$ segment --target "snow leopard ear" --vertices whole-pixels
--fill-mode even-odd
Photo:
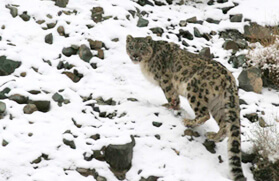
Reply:
[[[133,40],[133,37],[131,35],[127,35],[126,41],[129,42]]]
[[[152,39],[152,37],[151,36],[147,36],[146,39],[148,43],[151,43]]]

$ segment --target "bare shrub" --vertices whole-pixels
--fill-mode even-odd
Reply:
[[[271,126],[264,128],[263,128],[259,126],[252,132],[252,136],[251,140],[253,144],[253,152],[256,156],[253,162],[253,164],[252,171],[254,175],[254,179],[257,181],[275,181],[279,180],[279,134],[278,127],[274,125],[275,126]]]

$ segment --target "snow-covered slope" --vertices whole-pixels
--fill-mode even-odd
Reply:
[[[166,101],[161,90],[144,79],[138,67],[131,62],[126,54],[125,47],[126,36],[130,34],[134,36],[151,36],[157,40],[165,40],[175,42],[183,46],[176,35],[181,28],[193,32],[193,27],[197,27],[201,33],[217,32],[229,28],[235,28],[243,33],[243,26],[249,22],[231,23],[229,19],[231,14],[243,13],[244,17],[263,25],[273,25],[279,22],[279,2],[272,0],[267,1],[257,0],[230,0],[226,3],[208,6],[206,1],[197,4],[189,1],[186,5],[142,6],[131,0],[70,0],[66,8],[55,6],[55,2],[50,0],[0,0],[0,35],[2,39],[0,43],[0,56],[5,55],[9,59],[20,61],[21,65],[13,74],[6,76],[0,76],[0,91],[7,87],[11,89],[7,96],[18,94],[25,96],[34,101],[39,100],[50,101],[50,110],[45,113],[37,111],[31,114],[24,114],[23,109],[26,104],[20,104],[8,99],[0,100],[7,105],[6,115],[0,121],[0,141],[9,143],[0,145],[0,180],[19,181],[58,181],[95,180],[92,176],[84,177],[75,170],[79,168],[95,169],[99,175],[104,177],[109,181],[117,180],[106,162],[95,159],[88,161],[84,160],[84,155],[92,155],[94,151],[110,144],[123,144],[131,142],[130,134],[134,136],[136,144],[133,150],[132,168],[126,174],[126,181],[135,181],[152,176],[159,177],[159,181],[224,181],[229,180],[229,169],[227,163],[227,140],[216,144],[216,154],[211,154],[202,144],[205,140],[204,134],[208,131],[217,131],[218,127],[212,118],[205,124],[195,129],[201,136],[193,139],[188,136],[183,136],[185,128],[182,123],[183,118],[176,113],[161,106]],[[239,90],[240,98],[245,100],[249,105],[242,105],[241,115],[264,111],[263,118],[271,123],[279,116],[279,108],[270,103],[279,103],[279,93],[265,88],[260,94]],[[189,51],[197,51],[204,47],[210,47],[217,60],[224,64],[237,77],[242,69],[233,69],[227,62],[231,52],[221,48],[224,41],[214,34],[209,42],[203,38],[196,38],[191,41],[187,40]],[[95,56],[88,62],[81,60],[79,55],[66,56],[62,53],[62,49],[74,45],[79,46],[83,44],[89,47],[88,39],[103,41],[104,45],[101,49],[104,53],[104,60]],[[248,140],[251,131],[257,123],[252,124],[247,119],[242,117],[243,147],[244,152],[251,150],[251,144]],[[203,21],[210,17],[221,21],[219,25],[206,22],[202,25],[189,23],[186,27],[178,27],[179,22],[195,16]],[[99,6],[103,8],[105,20],[96,24],[91,18],[91,9]],[[144,12],[149,14],[142,17],[150,22],[147,27],[137,27],[138,17],[131,14],[129,10]],[[24,21],[18,16],[12,17],[7,5],[17,7],[19,15],[26,11],[31,17],[29,21]],[[75,70],[84,76],[77,82],[73,82],[63,71],[73,72]],[[194,114],[186,100],[182,98],[182,105],[186,112],[186,116],[194,117]],[[148,29],[160,26],[164,31],[162,37],[158,37]],[[54,101],[52,97],[57,91],[66,101],[60,105]],[[249,180],[254,180],[248,164],[243,164],[244,173]],[[233,2],[240,3],[227,14],[223,14],[220,8],[234,5]],[[116,104],[108,105],[99,105],[100,97],[106,100],[112,98]],[[53,44],[45,44],[45,35],[53,33]],[[57,68],[60,62],[72,64],[72,69]],[[60,26],[64,27],[66,36],[60,36],[56,29]],[[75,141],[75,150],[66,144],[62,140]],[[95,108],[93,112],[91,104],[98,105],[102,116]],[[46,28],[48,23],[57,23],[54,28]],[[100,139],[91,139],[92,135],[99,135]],[[46,20],[42,25],[35,22],[39,20]],[[37,94],[31,94],[31,90],[41,91]],[[60,11],[67,11],[74,12],[67,15]],[[91,50],[92,54],[97,55],[97,50]],[[155,126],[157,122],[163,124],[159,127]],[[223,162],[219,163],[221,155]],[[111,118],[106,117],[110,112]]]

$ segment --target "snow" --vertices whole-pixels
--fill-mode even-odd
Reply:
[[[156,40],[165,40],[178,43],[182,46],[175,35],[180,28],[166,30],[172,24],[178,24],[180,20],[185,20],[194,16],[199,20],[204,20],[209,17],[222,21],[219,25],[207,23],[203,25],[189,24],[181,29],[192,31],[195,26],[203,33],[235,28],[243,32],[243,26],[248,22],[234,23],[229,22],[229,14],[242,13],[244,17],[263,25],[277,25],[279,16],[279,0],[230,0],[226,3],[207,6],[205,0],[198,4],[192,3],[182,6],[175,5],[159,6],[154,7],[147,5],[143,7],[130,0],[104,0],[100,1],[84,0],[80,1],[70,0],[66,8],[60,8],[54,5],[54,1],[48,0],[0,0],[0,26],[4,25],[5,29],[0,29],[0,35],[3,39],[0,43],[0,55],[5,55],[10,59],[21,61],[22,65],[10,76],[0,76],[0,91],[7,86],[13,90],[7,95],[19,94],[27,96],[33,100],[51,100],[51,109],[48,113],[36,112],[30,115],[22,113],[24,105],[18,104],[8,99],[2,100],[7,106],[7,114],[0,122],[0,139],[10,143],[6,146],[0,146],[0,180],[19,181],[47,181],[51,180],[62,181],[80,180],[81,181],[94,180],[93,176],[85,177],[76,172],[76,168],[94,168],[102,176],[106,177],[108,181],[118,180],[109,169],[108,164],[94,159],[88,162],[83,159],[83,154],[92,152],[110,144],[124,144],[131,141],[130,135],[135,135],[136,143],[133,154],[132,167],[126,175],[126,181],[138,181],[141,177],[158,176],[160,181],[226,181],[230,180],[227,156],[227,140],[217,144],[216,154],[209,153],[202,144],[205,139],[204,134],[208,131],[217,131],[218,127],[212,118],[205,124],[195,129],[201,136],[191,141],[189,137],[183,136],[185,128],[182,122],[182,117],[162,106],[166,101],[161,89],[147,82],[140,71],[140,67],[132,63],[126,53],[125,47],[127,35],[138,36],[151,36]],[[243,115],[254,112],[264,111],[263,118],[274,124],[274,119],[279,118],[279,108],[270,104],[279,102],[279,93],[265,88],[260,94],[239,90],[240,98],[245,100],[249,105],[242,105],[241,117],[243,137],[243,150],[248,151],[252,148],[247,136],[257,123],[250,123]],[[66,57],[61,53],[63,48],[73,45],[89,44],[88,39],[103,41],[107,48],[104,61],[94,56],[89,62],[97,64],[98,69],[92,69],[89,63],[82,61],[77,55]],[[216,60],[221,62],[237,77],[242,69],[233,69],[227,62],[231,52],[222,49],[223,40],[215,36],[209,41],[199,37],[187,42],[195,47],[186,48],[190,51],[196,51],[204,47],[210,47],[212,52],[217,56]],[[117,110],[117,117],[111,119],[98,117],[87,104],[96,102],[94,100],[83,102],[81,96],[89,96],[91,93],[95,99],[100,96],[105,100],[112,98],[118,103],[114,106],[100,106],[101,111],[111,113]],[[74,83],[56,67],[60,61],[65,61],[74,65],[76,70],[85,76],[77,83]],[[147,18],[149,22],[148,27],[140,28],[136,27],[138,17],[133,18],[128,11],[137,9],[148,12],[152,11]],[[114,17],[99,23],[94,23],[91,19],[91,9],[98,6],[104,7],[105,16]],[[18,5],[19,15],[26,10],[31,17],[30,21],[25,22],[18,16],[12,19],[7,4]],[[50,97],[60,90],[65,90],[59,94],[66,98],[71,102],[60,107]],[[182,98],[182,106],[185,110],[187,118],[195,115],[186,100]],[[165,32],[162,37],[157,37],[148,29],[157,26],[162,27]],[[240,4],[228,12],[224,16],[219,8],[233,5],[233,1]],[[48,33],[53,33],[55,43],[51,45],[44,43],[44,38]],[[254,180],[248,164],[243,164],[244,172],[249,181]],[[63,143],[63,138],[75,141],[76,149],[72,149]],[[60,36],[56,30],[59,25],[64,26],[68,38]],[[30,163],[43,154],[48,155],[48,160],[43,159],[38,165]],[[64,15],[57,15],[60,10],[71,11],[76,10],[78,14]],[[41,29],[51,22],[57,22],[56,28],[45,30]],[[31,90],[40,90],[43,92],[35,96],[27,92]],[[100,140],[93,140],[88,137],[95,134],[100,134]],[[161,127],[155,127],[151,124],[154,121],[163,123]],[[135,97],[139,102],[131,102],[126,99]],[[73,124],[72,118],[82,127],[78,128]],[[41,25],[35,22],[42,19],[47,21]],[[50,60],[53,66],[49,65],[42,60]],[[23,72],[27,72],[26,78],[19,75]],[[161,136],[160,140],[154,137],[157,133]],[[47,13],[52,15],[52,19],[46,18]],[[219,154],[224,162],[219,164]],[[114,38],[119,38],[118,42],[110,41]],[[94,25],[90,30],[85,25]],[[72,134],[63,134],[69,129]],[[123,117],[118,117],[123,113],[127,114]],[[125,17],[130,15],[130,21]],[[8,43],[16,45],[11,47]],[[37,73],[33,68],[39,69]]]

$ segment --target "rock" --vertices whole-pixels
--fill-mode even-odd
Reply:
[[[249,119],[248,120],[252,123],[257,122],[259,119],[258,114],[256,113],[249,113],[251,114],[247,114],[242,117]]]
[[[215,153],[216,153],[215,149],[216,145],[214,141],[205,140],[205,142],[203,144],[208,151],[214,154]]]
[[[19,94],[14,94],[10,96],[9,99],[14,101],[18,103],[19,104],[27,104],[29,99],[28,97],[23,96]]]
[[[46,35],[45,38],[45,43],[52,44],[53,44],[53,36],[51,32],[50,34]]]
[[[29,104],[35,104],[38,110],[39,111],[44,112],[48,112],[50,109],[50,101],[45,101],[39,100],[37,101],[29,101]]]
[[[90,60],[93,56],[93,55],[88,47],[84,44],[82,44],[79,49],[78,52],[79,57],[86,62],[89,62]]]
[[[83,76],[84,75],[77,72],[79,71],[75,70],[74,69],[74,73],[65,71],[61,73],[64,74],[68,77],[74,82],[76,83],[80,81],[80,80]]]
[[[149,21],[148,20],[141,17],[140,16],[137,23],[137,27],[147,27],[149,23]]]
[[[262,88],[263,86],[263,82],[261,78],[261,73],[260,69],[253,67],[247,69],[242,71],[239,76],[238,79],[239,83],[239,87],[244,90],[247,91],[252,91],[257,93],[261,93]]]
[[[236,15],[231,15],[230,17],[230,21],[233,22],[241,22],[243,18],[243,15],[241,14],[234,14]]]
[[[127,98],[128,101],[134,102],[138,102],[138,99],[134,98]]]
[[[274,37],[271,36],[272,33],[270,29],[262,26],[255,23],[251,23],[250,25],[245,25],[244,28],[244,35],[245,39],[252,42],[255,42],[260,41],[258,42],[265,41],[272,41],[270,40]]]
[[[28,104],[24,106],[23,111],[25,114],[31,114],[36,111],[38,111],[38,110],[35,104]]]
[[[256,154],[254,153],[249,154],[249,153],[242,152],[241,157],[242,155],[242,162],[245,163],[252,163],[256,157]]]
[[[241,67],[245,64],[247,59],[246,60],[246,55],[242,54],[241,55],[235,56],[236,55],[231,56],[228,62],[231,63],[232,63],[233,67],[233,68],[237,68]]]
[[[98,68],[97,63],[92,63],[90,64],[93,69],[97,69]]]
[[[163,29],[159,27],[154,27],[156,28],[151,28],[149,29],[153,32],[152,33],[156,34],[156,35],[161,37],[164,32],[164,30]]]
[[[237,44],[240,49],[247,49],[248,48],[248,44],[245,40],[241,39],[238,39],[234,42]]]
[[[186,20],[182,20],[179,22],[179,26],[184,27],[188,26],[187,25],[187,21]]]
[[[89,45],[90,43],[90,48],[93,50],[97,50],[102,48],[103,46],[104,48],[104,43],[101,41],[88,39]]]
[[[68,140],[64,138],[63,139],[63,143],[73,149],[76,149],[76,146],[74,141],[72,140]]]
[[[194,29],[194,36],[197,37],[202,37],[201,33],[200,32],[195,26]]]
[[[108,105],[112,106],[116,105],[116,101],[115,101],[111,98],[107,100],[105,100],[101,97],[97,97],[96,100],[98,105]]]
[[[57,22],[53,23],[47,23],[47,29],[51,29],[55,27],[57,23]]]
[[[25,21],[29,21],[30,19],[30,17],[27,13],[27,11],[25,11],[19,16]]]
[[[219,20],[215,20],[211,18],[207,18],[206,21],[206,22],[215,24],[219,24],[221,22]]]
[[[239,48],[237,44],[238,43],[233,42],[235,41],[230,40],[226,40],[224,44],[221,46],[226,50],[233,50],[235,52],[239,50]]]
[[[9,143],[9,142],[3,139],[2,142],[2,146],[4,147],[8,145]]]
[[[10,9],[10,13],[14,19],[18,14],[18,9],[15,7],[8,5],[7,4],[6,8]]]
[[[99,49],[97,55],[98,58],[102,59],[106,58],[104,56],[104,51],[101,49]]]
[[[6,111],[6,104],[4,102],[0,101],[0,116],[4,114]]]
[[[214,4],[214,0],[209,0],[207,3],[207,5],[211,5],[210,6]]]
[[[67,47],[62,49],[62,54],[66,56],[67,57],[69,57],[73,55],[76,55],[78,51],[75,49],[71,47]]]
[[[21,62],[16,61],[12,60],[6,58],[6,56],[0,56],[0,76],[3,76],[12,74],[15,70],[17,68],[21,65]]]
[[[210,48],[208,47],[204,47],[204,49],[203,47],[199,53],[200,56],[205,57],[211,59],[212,57],[210,52]]]
[[[182,42],[182,46],[183,45],[187,47],[191,46],[184,40]]]
[[[138,0],[137,3],[142,6],[149,5],[154,6],[154,4],[148,0]]]
[[[69,1],[70,0],[55,0],[55,5],[59,7],[65,8],[67,5]]]
[[[152,124],[153,126],[158,127],[162,126],[163,123],[159,122],[157,122],[153,121]]]
[[[195,16],[190,18],[189,18],[185,21],[188,23],[197,23],[197,17]]]
[[[146,179],[142,177],[139,181],[156,181],[161,177],[154,176],[150,176]]]
[[[5,95],[9,93],[11,89],[10,88],[6,88],[1,91],[0,92],[0,99],[4,99],[9,98]]]
[[[223,3],[228,2],[228,0],[217,0],[218,3]]]
[[[56,102],[58,102],[58,105],[61,106],[64,101],[64,100],[63,96],[58,93],[55,93],[52,97],[52,99]]]
[[[192,34],[187,30],[182,30],[181,28],[179,31],[179,35],[183,37],[184,38],[188,39],[189,40],[193,40],[194,38]]]
[[[96,134],[89,137],[94,140],[99,140],[100,138],[100,134]]]
[[[91,11],[91,16],[92,20],[96,23],[98,23],[104,20],[103,17],[104,11],[102,7],[93,7],[93,9]]]
[[[222,8],[221,7],[223,14],[227,14],[228,11],[235,7],[236,6],[231,6]]]
[[[268,125],[262,117],[259,118],[259,123],[260,127],[264,128],[268,126]]]
[[[66,36],[64,27],[63,26],[59,26],[57,29],[58,34],[61,36]]]
[[[115,175],[117,178],[121,180],[125,178],[125,175],[127,171],[132,167],[131,163],[133,155],[133,148],[135,145],[135,140],[133,136],[131,136],[132,141],[133,142],[122,145],[108,145],[105,149],[105,160],[110,166],[111,170]]]
[[[202,34],[203,39],[204,37],[208,42],[212,37],[207,33],[203,33],[205,34]]]
[[[226,40],[233,40],[235,41],[239,39],[244,39],[244,37],[242,33],[235,29],[228,29],[224,31],[222,31],[219,33],[220,37],[225,39]]]

